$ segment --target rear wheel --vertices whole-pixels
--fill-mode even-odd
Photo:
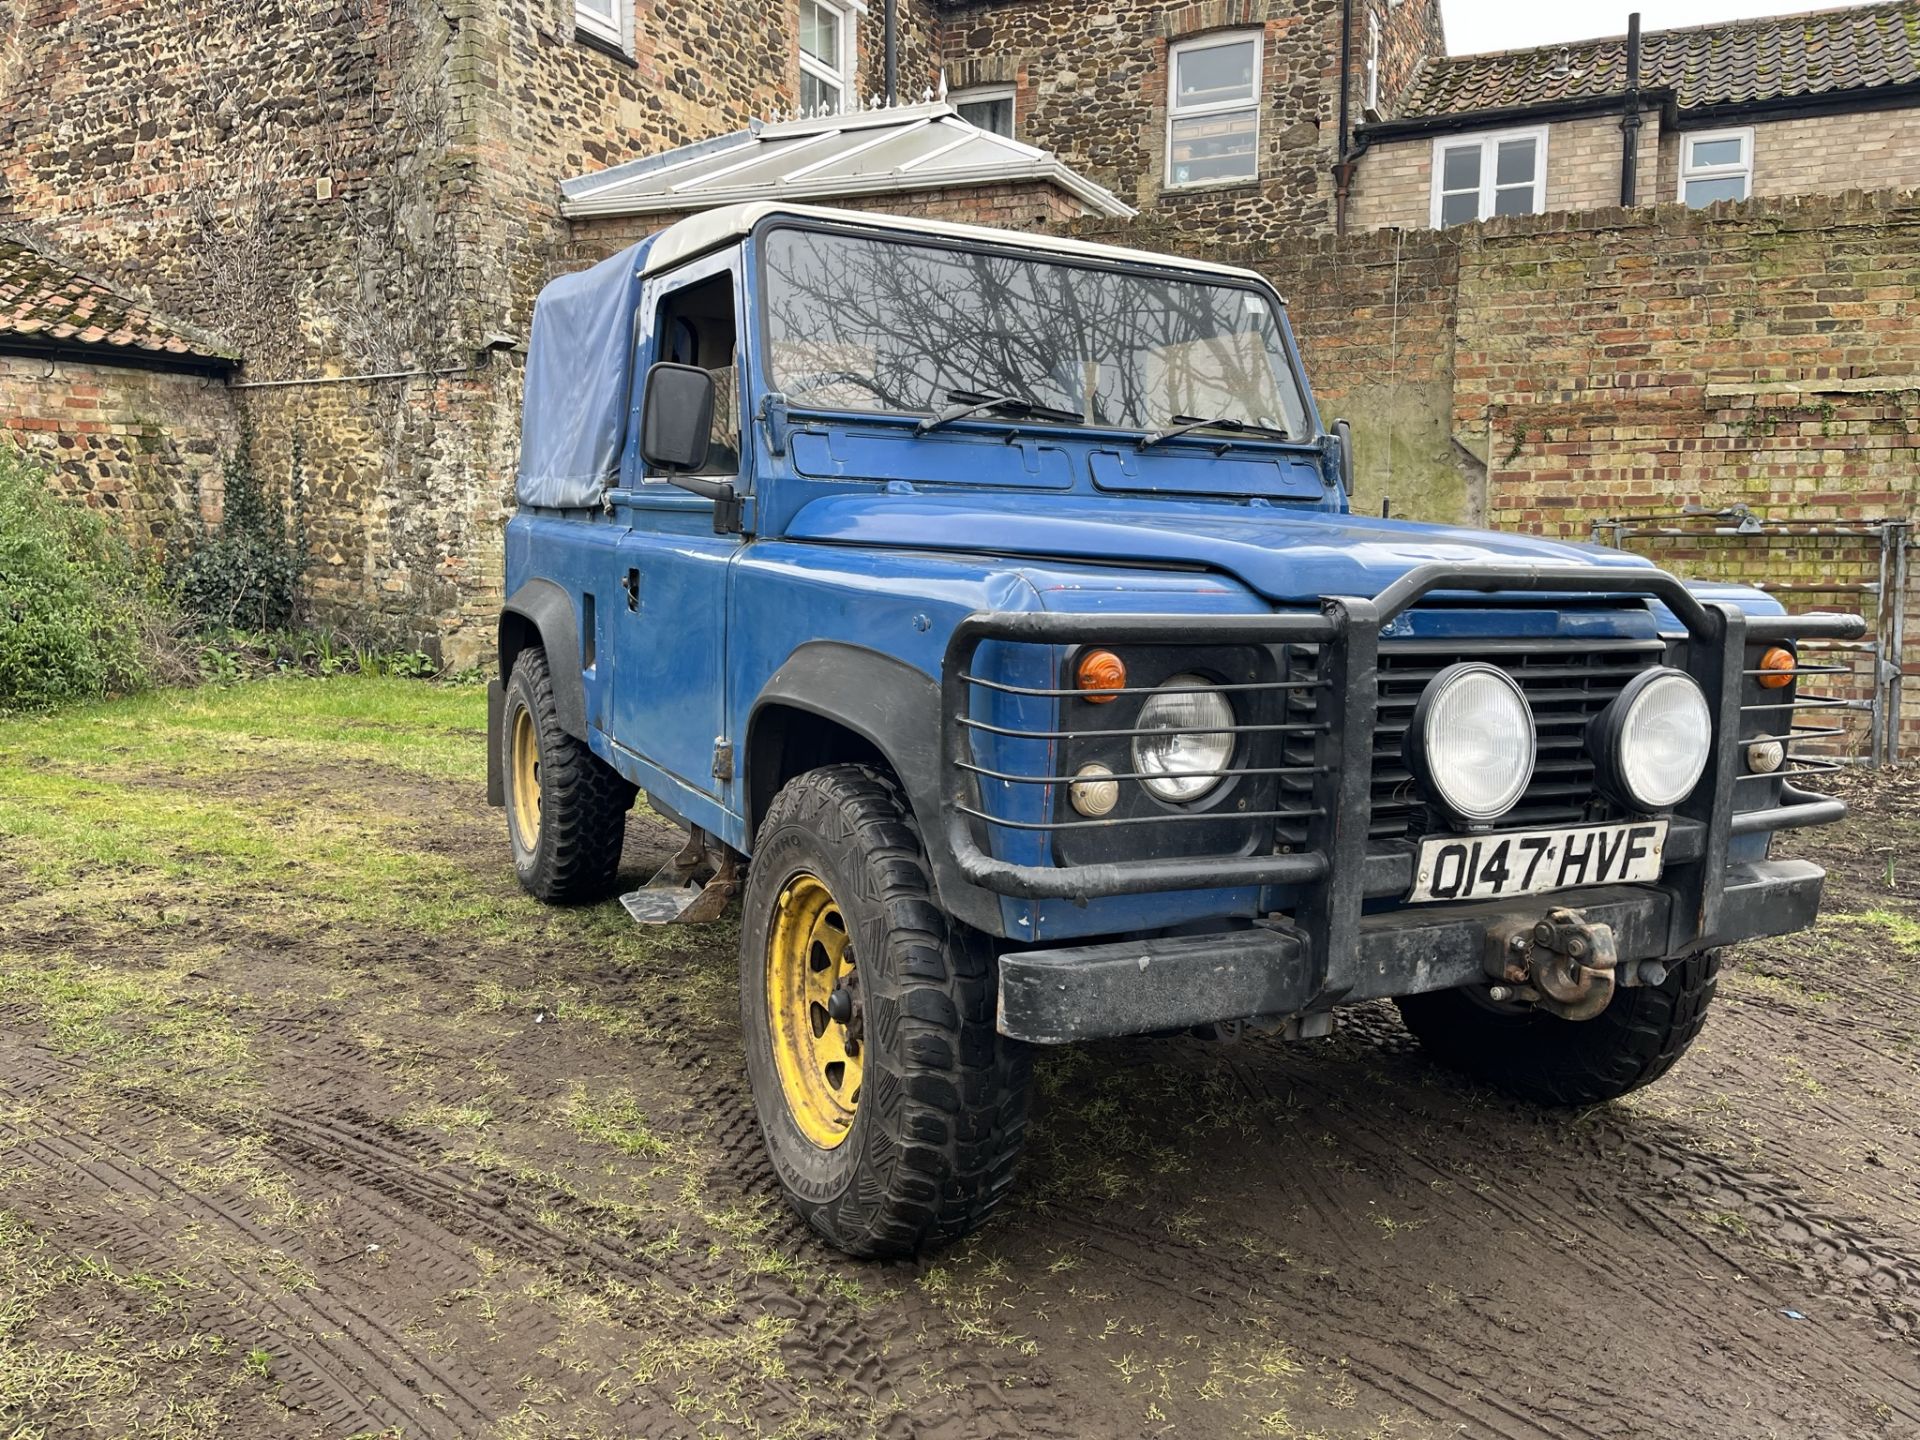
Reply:
[[[748,1073],[767,1148],[782,1187],[797,1210],[836,1247],[858,1256],[904,1255],[966,1233],[982,1222],[1008,1190],[1026,1130],[1030,1059],[1025,1047],[996,1033],[992,956],[983,938],[947,917],[934,902],[928,864],[903,797],[889,776],[868,767],[845,765],[810,771],[778,794],[760,831],[743,903],[740,969]]]
[[[1721,952],[1711,949],[1678,961],[1660,986],[1618,987],[1606,1009],[1590,1020],[1571,1021],[1528,1007],[1495,1006],[1462,989],[1401,997],[1396,1002],[1410,1031],[1435,1058],[1517,1096],[1540,1104],[1575,1107],[1612,1099],[1657,1080],[1682,1056],[1700,1032],[1716,986]]]
[[[601,898],[614,883],[623,844],[626,814],[635,800],[635,788],[560,725],[544,649],[530,646],[519,654],[506,688],[501,743],[509,837],[517,876],[525,889],[548,904],[576,903]]]

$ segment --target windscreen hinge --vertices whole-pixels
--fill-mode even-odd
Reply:
[[[762,398],[761,417],[766,433],[769,450],[774,456],[785,456],[787,448],[788,414],[785,396],[778,392],[770,392]]]

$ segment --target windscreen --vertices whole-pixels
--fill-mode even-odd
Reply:
[[[969,396],[1005,395],[1103,427],[1153,432],[1180,417],[1233,420],[1308,439],[1304,405],[1285,358],[1278,321],[1269,300],[1252,288],[978,250],[952,248],[812,230],[779,229],[764,242],[765,309],[770,383],[796,407],[932,413]]]

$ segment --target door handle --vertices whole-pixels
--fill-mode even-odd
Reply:
[[[637,612],[639,608],[640,590],[640,571],[636,568],[629,568],[624,576],[621,587],[624,594],[629,612]]]

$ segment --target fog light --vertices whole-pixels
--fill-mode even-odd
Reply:
[[[1752,743],[1747,748],[1747,763],[1749,771],[1756,774],[1770,774],[1780,769],[1785,759],[1784,743],[1777,740],[1765,740]]]
[[[1082,815],[1091,818],[1101,818],[1111,813],[1117,804],[1120,792],[1119,784],[1109,767],[1098,763],[1089,763],[1076,772],[1076,779],[1069,788],[1073,808]]]
[[[1528,788],[1535,762],[1536,738],[1530,707],[1520,686],[1505,672],[1487,663],[1455,663],[1440,671],[1422,692],[1403,740],[1403,752],[1409,768],[1430,797],[1459,820],[1469,823],[1489,823],[1511,810]]]
[[[1603,789],[1643,813],[1656,813],[1676,806],[1695,790],[1712,749],[1712,718],[1701,688],[1687,673],[1668,667],[1655,667],[1636,674],[1609,705],[1588,723],[1585,739]]]

